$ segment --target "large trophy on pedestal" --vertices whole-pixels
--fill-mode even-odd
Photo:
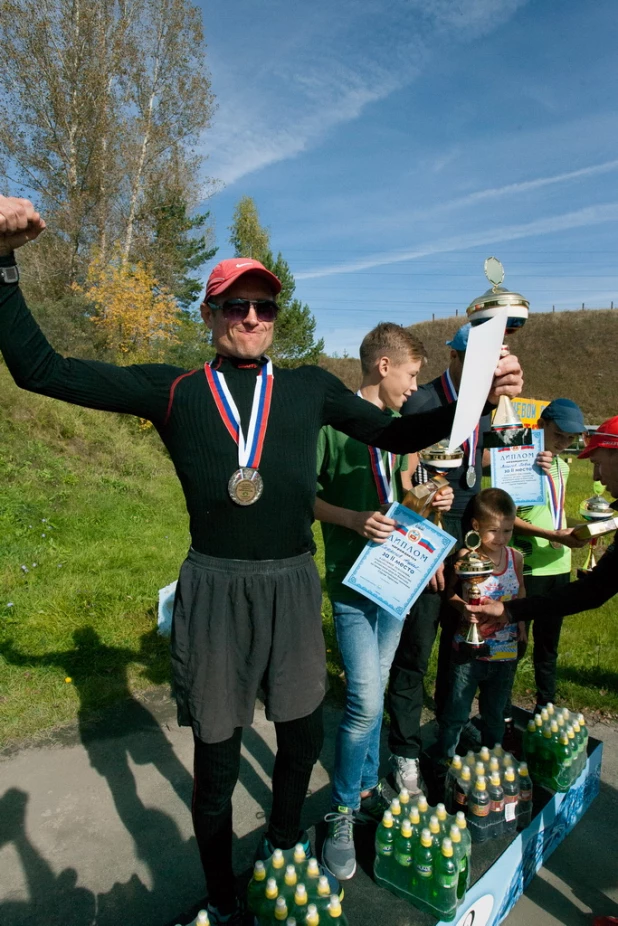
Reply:
[[[581,577],[591,572],[596,566],[595,548],[600,537],[604,534],[616,529],[618,525],[615,513],[606,499],[601,495],[597,494],[585,500],[580,504],[579,513],[586,523],[574,529],[573,533],[579,540],[590,539],[588,553],[584,565],[577,569],[577,576]]]
[[[469,321],[474,327],[497,316],[506,316],[506,333],[511,335],[525,324],[529,313],[529,302],[519,293],[508,290],[500,285],[504,279],[504,270],[501,262],[494,257],[490,257],[485,260],[484,267],[485,274],[492,286],[484,294],[473,301],[466,310]],[[484,447],[522,446],[531,443],[530,429],[524,427],[508,396],[501,396],[492,422],[491,431],[485,436]],[[504,344],[501,356],[508,354],[508,347]]]
[[[458,576],[465,581],[463,596],[466,602],[473,605],[480,605],[482,597],[478,582],[492,574],[495,566],[492,560],[478,552],[481,545],[481,538],[477,531],[469,531],[465,536],[464,541],[468,551],[455,565],[455,570]],[[485,645],[478,632],[478,619],[470,618],[467,622],[467,627],[461,630],[461,634],[465,640],[465,646],[471,647],[476,655],[479,655],[479,647]]]

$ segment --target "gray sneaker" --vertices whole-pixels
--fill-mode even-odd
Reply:
[[[323,819],[328,823],[328,834],[322,849],[322,862],[325,868],[339,880],[348,880],[354,876],[356,869],[356,856],[353,835],[354,813],[352,809],[344,806],[338,806]]]
[[[425,785],[420,771],[419,760],[394,755],[390,755],[390,763],[392,768],[395,785],[397,790],[407,789],[410,795],[413,800],[419,797],[421,793],[425,793]]]

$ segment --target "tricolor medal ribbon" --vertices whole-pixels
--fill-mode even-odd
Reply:
[[[559,457],[556,457],[557,473],[559,486],[557,487],[552,473],[546,473],[549,491],[548,496],[553,525],[555,530],[561,529],[565,497],[565,486],[563,474],[560,465]],[[551,542],[554,548],[561,548],[562,544],[555,542]]]
[[[392,503],[394,499],[393,474],[396,458],[396,454],[388,452],[386,456],[386,463],[379,448],[368,446],[371,468],[376,486],[380,506]],[[356,394],[361,398],[364,398],[359,390]]]
[[[261,459],[270,410],[274,378],[272,361],[266,357],[266,362],[256,380],[247,436],[245,439],[238,410],[223,374],[214,369],[212,363],[204,366],[206,378],[217,409],[228,432],[237,445],[239,469],[233,474],[228,485],[228,490],[233,500],[240,505],[252,504],[259,499],[263,490],[263,482],[258,470]]]

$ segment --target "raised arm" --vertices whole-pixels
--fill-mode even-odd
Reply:
[[[92,408],[134,414],[159,423],[165,416],[171,383],[183,370],[159,364],[119,367],[109,364],[63,357],[51,347],[29,310],[17,283],[0,283],[0,349],[17,385],[27,390]],[[0,197],[0,268],[13,268],[16,264],[10,245],[18,248],[40,232],[45,226],[27,201]]]
[[[383,449],[402,454],[418,451],[448,436],[452,426],[456,407],[456,403],[434,410],[407,415],[394,419],[350,391],[336,377],[323,370],[319,370],[324,379],[325,395],[323,410],[323,423],[328,424],[358,440]],[[484,412],[491,411],[491,406],[503,394],[513,396],[519,394],[523,383],[521,369],[516,357],[510,355],[500,360]]]

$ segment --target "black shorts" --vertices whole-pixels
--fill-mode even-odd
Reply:
[[[191,726],[199,739],[207,743],[221,742],[231,737],[235,728],[252,724],[256,696],[260,687],[264,690],[267,719],[276,722],[294,720],[312,713],[324,699],[326,678],[325,649],[321,619],[321,585],[315,564],[310,553],[280,560],[249,561],[212,557],[190,550],[181,570],[176,593],[172,630],[172,668],[173,692],[177,702],[179,724]]]

